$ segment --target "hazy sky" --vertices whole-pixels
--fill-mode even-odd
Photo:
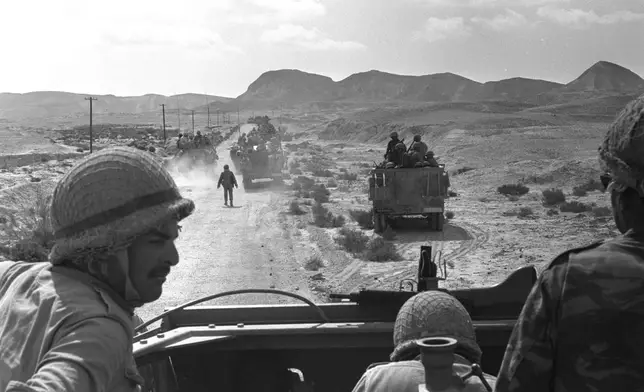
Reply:
[[[456,73],[481,82],[519,76],[569,82],[595,62],[601,60],[613,61],[644,76],[644,0],[180,0],[0,0],[0,91],[11,92],[54,90],[97,94],[138,95],[146,93],[170,94],[192,92],[235,97],[244,92],[250,83],[267,70],[291,68],[327,75],[337,81],[354,73],[373,69],[402,74]]]

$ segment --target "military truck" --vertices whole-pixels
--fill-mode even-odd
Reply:
[[[385,231],[392,219],[410,216],[421,216],[427,219],[431,230],[442,231],[444,223],[445,200],[449,195],[449,176],[442,164],[436,167],[392,168],[376,167],[369,173],[369,199],[372,203],[374,230],[379,233]]]
[[[266,149],[257,149],[256,147],[245,151],[240,149],[240,158],[239,163],[242,174],[243,184],[245,188],[252,188],[255,183],[253,181],[264,179],[268,179],[275,183],[281,183],[283,180],[283,171],[285,168],[285,157],[282,149],[274,151],[270,151]]]
[[[393,349],[393,327],[399,309],[406,300],[419,292],[429,290],[446,290],[438,286],[446,267],[431,260],[431,248],[424,246],[420,256],[416,288],[403,291],[402,281],[400,291],[364,290],[355,293],[332,295],[339,303],[316,303],[297,294],[271,289],[257,289],[237,290],[209,295],[183,304],[145,322],[136,328],[139,333],[134,339],[133,353],[140,373],[144,376],[148,391],[151,384],[157,392],[183,391],[204,392],[214,390],[228,392],[253,390],[278,391],[297,390],[334,391],[351,391],[360,377],[370,364],[387,360]],[[497,374],[512,330],[537,276],[535,266],[524,266],[514,272],[501,283],[491,287],[452,290],[447,291],[459,300],[470,313],[483,354],[482,369],[489,374]],[[255,293],[285,296],[299,300],[304,304],[226,306],[194,306],[200,303],[223,297],[249,293]],[[160,327],[145,332],[145,328],[158,320],[163,320]]]
[[[196,167],[201,167],[206,168],[214,166],[218,158],[215,145],[207,138],[205,136],[199,144],[197,144],[183,137],[178,146],[179,150],[178,152],[172,159],[171,164],[181,171],[186,170],[191,170]]]

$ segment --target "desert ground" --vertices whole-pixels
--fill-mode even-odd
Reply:
[[[217,148],[219,157],[216,167],[172,174],[183,193],[194,200],[198,209],[185,221],[177,245],[182,259],[170,275],[161,299],[140,309],[144,320],[168,308],[210,293],[243,288],[273,288],[297,293],[323,303],[331,292],[351,292],[363,287],[399,289],[401,280],[414,277],[421,245],[431,245],[448,266],[446,288],[498,285],[511,271],[528,264],[541,268],[561,251],[616,234],[606,195],[599,190],[596,150],[612,115],[579,115],[565,108],[538,111],[522,108],[507,108],[421,105],[413,108],[394,107],[345,111],[322,110],[317,113],[290,113],[279,118],[291,140],[283,143],[288,156],[288,175],[284,185],[243,190],[240,172],[236,172],[240,186],[235,192],[235,208],[224,207],[222,190],[216,190],[216,177],[224,164],[230,163],[228,149],[239,133],[230,134]],[[87,154],[86,142],[74,134],[41,125],[12,123],[0,128],[3,143],[0,157],[0,221],[4,249],[31,232],[46,208],[45,198],[55,182],[78,159]],[[450,174],[452,195],[446,201],[447,222],[443,232],[430,232],[425,223],[410,219],[380,236],[368,225],[367,175],[374,162],[380,162],[391,130],[397,130],[408,143],[418,132]],[[265,303],[292,302],[275,295],[243,295],[214,301],[209,304]],[[94,146],[132,143],[132,138],[102,135]],[[146,124],[151,120],[140,117],[136,122],[125,118],[101,120],[107,124]],[[512,192],[501,186],[521,183],[523,190]],[[226,126],[221,133],[231,130],[233,125]]]

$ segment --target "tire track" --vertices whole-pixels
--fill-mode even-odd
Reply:
[[[405,262],[386,268],[386,276],[382,277],[364,276],[361,273],[368,262],[360,260],[355,260],[338,274],[332,275],[329,279],[333,280],[336,286],[346,291],[350,292],[357,291],[361,288],[385,288],[397,290],[400,282],[404,279],[416,279],[418,265],[416,260]],[[459,222],[459,227],[465,230],[470,235],[471,239],[460,241],[461,242],[457,248],[442,256],[441,261],[448,263],[474,251],[489,241],[489,233],[477,226],[471,223]],[[407,244],[405,248],[410,249],[416,244]],[[426,243],[431,243],[439,241],[428,240]],[[430,235],[429,238],[433,237],[436,235]]]

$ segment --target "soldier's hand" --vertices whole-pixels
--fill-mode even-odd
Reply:
[[[218,185],[217,188],[218,190],[220,187],[220,185]]]

